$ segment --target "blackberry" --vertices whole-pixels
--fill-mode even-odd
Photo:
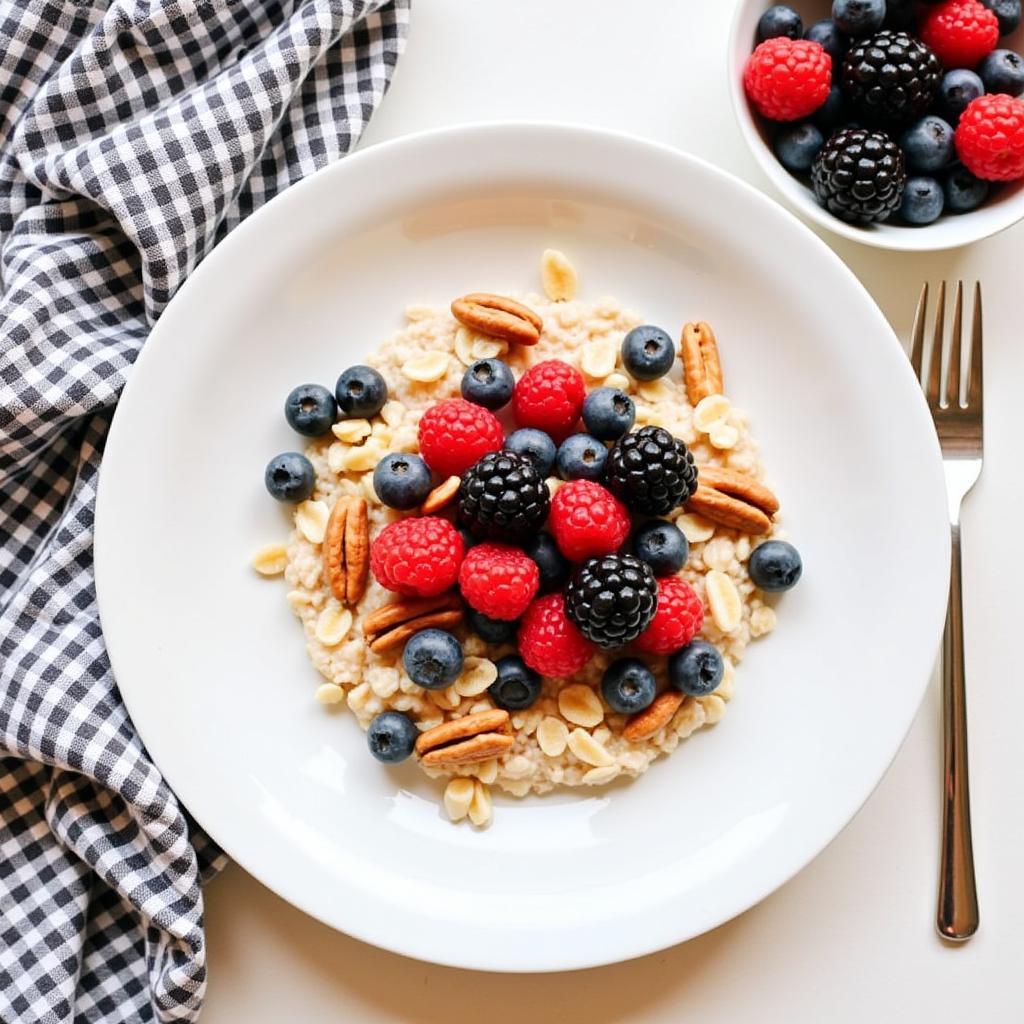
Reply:
[[[664,515],[688,500],[697,488],[697,472],[692,455],[685,444],[660,427],[646,426],[621,438],[610,451],[606,466],[607,487],[634,512],[654,516]]]
[[[819,202],[841,220],[857,223],[883,221],[900,206],[906,179],[904,156],[896,143],[888,134],[857,128],[838,131],[824,145],[815,159],[811,173],[813,190]]]
[[[528,457],[504,450],[485,455],[463,474],[458,496],[458,521],[468,528],[474,537],[510,541],[522,541],[536,534],[546,519],[550,508],[550,494],[546,483]]]
[[[850,99],[859,117],[867,123],[891,128],[900,126],[921,116],[930,108],[939,88],[943,73],[939,60],[929,47],[904,32],[886,30],[854,44],[845,56],[841,76],[842,89]]]
[[[587,639],[605,649],[626,645],[646,629],[654,615],[657,601],[657,584],[649,566],[632,555],[612,555],[587,560],[571,579],[566,592],[565,607],[567,616]]]

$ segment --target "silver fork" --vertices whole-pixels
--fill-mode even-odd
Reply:
[[[976,932],[979,923],[970,817],[961,574],[960,513],[962,501],[978,480],[983,464],[983,397],[982,310],[980,282],[975,286],[965,401],[961,402],[961,364],[963,313],[963,282],[956,283],[951,333],[944,333],[946,290],[944,281],[938,288],[932,350],[926,379],[922,372],[929,291],[926,283],[919,299],[912,336],[911,363],[926,395],[940,441],[947,488],[952,547],[949,600],[943,647],[944,786],[941,863],[935,927],[944,939],[964,942]],[[944,356],[947,367],[943,386],[942,367]]]

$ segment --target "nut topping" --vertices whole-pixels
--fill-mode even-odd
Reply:
[[[680,347],[684,371],[684,381],[689,401],[694,407],[710,395],[724,393],[724,385],[716,338],[710,326],[705,322],[686,324],[683,328]]]
[[[703,464],[698,470],[698,488],[686,504],[687,512],[698,514],[714,523],[749,534],[760,535],[767,533],[771,527],[771,518],[779,509],[779,501],[770,490],[752,477],[737,471]]]
[[[532,310],[520,303],[506,297],[483,293],[472,293],[452,302],[451,311],[454,317],[465,326],[481,334],[511,342],[529,346],[537,344],[543,324],[541,318]]]
[[[443,509],[452,503],[457,495],[461,482],[461,478],[454,474],[429,493],[421,506],[420,514],[425,515],[433,514]]]
[[[490,709],[445,722],[420,734],[415,743],[415,749],[424,765],[430,767],[460,765],[486,761],[507,751],[515,742],[510,732],[510,717],[507,711],[499,709]]]
[[[386,653],[401,647],[415,633],[427,628],[449,628],[459,623],[463,617],[462,605],[454,594],[450,593],[433,598],[421,599],[402,599],[383,606],[369,613],[363,621],[363,632],[371,651],[378,654]]]
[[[669,723],[683,702],[685,696],[677,690],[671,689],[661,692],[647,708],[631,717],[623,729],[622,737],[631,742],[640,742],[653,736]]]

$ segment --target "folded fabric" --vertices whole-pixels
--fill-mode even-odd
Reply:
[[[350,151],[382,97],[404,42],[410,0],[176,0],[20,0],[0,13],[0,543],[0,1020],[8,1023],[194,1021],[200,1012],[207,979],[201,884],[224,864],[224,856],[187,816],[146,752],[120,699],[105,650],[96,605],[92,559],[94,502],[104,443],[115,403],[154,322],[188,275],[220,238],[278,191]]]

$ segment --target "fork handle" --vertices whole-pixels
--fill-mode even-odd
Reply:
[[[974,868],[970,815],[963,629],[960,528],[957,521],[952,526],[952,550],[949,601],[944,635],[943,664],[944,789],[940,878],[936,922],[939,935],[948,940],[965,941],[978,929],[979,917]]]

